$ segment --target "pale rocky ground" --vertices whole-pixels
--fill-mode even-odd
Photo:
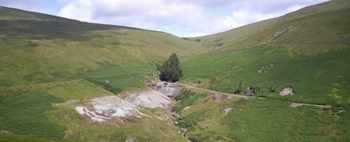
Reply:
[[[310,104],[296,103],[291,103],[291,105],[289,106],[293,107],[297,107],[305,105],[306,106],[311,106],[323,108],[331,108],[331,106],[325,105],[318,105]]]
[[[285,89],[284,87],[284,90],[280,92],[280,95],[284,96],[287,95],[294,95],[293,90],[294,89],[290,87],[286,87]]]
[[[139,111],[145,108],[158,108],[169,109],[169,106],[172,102],[170,98],[156,91],[144,91],[144,92],[129,94],[126,95],[125,100],[117,96],[108,96],[90,99],[82,104],[75,106],[75,110],[80,114],[86,116],[95,122],[103,122],[124,117],[134,116],[139,117],[151,117]]]
[[[97,122],[106,122],[116,120],[118,120],[118,118],[134,116],[139,118],[144,117],[151,117],[141,112],[141,110],[145,110],[148,108],[159,108],[168,110],[171,114],[170,105],[174,101],[170,98],[168,96],[172,97],[177,94],[181,89],[183,87],[199,89],[199,88],[194,87],[183,84],[176,84],[161,82],[155,82],[148,85],[153,89],[157,91],[146,91],[135,93],[125,94],[118,96],[113,95],[95,98],[82,102],[78,100],[72,100],[62,104],[58,104],[56,105],[73,104],[77,113],[85,116],[92,121]],[[319,107],[331,108],[330,106],[324,105],[316,105],[296,103],[293,103],[289,106],[296,107],[304,105]],[[287,87],[279,94],[282,95],[293,95],[293,88]],[[228,96],[237,96],[237,98],[244,98],[247,96],[236,95],[232,94],[228,94]],[[226,114],[230,112],[233,108],[227,108],[224,110]],[[216,91],[201,89],[200,90],[215,92]],[[191,108],[187,106],[184,110]],[[217,92],[220,93],[225,94],[227,93]],[[182,87],[178,86],[182,85]]]
[[[155,90],[167,96],[172,96],[170,97],[177,95],[181,90],[183,86],[176,83],[160,82],[151,82],[153,83],[148,83],[147,85],[154,90]]]
[[[186,110],[190,108],[192,106],[188,106],[183,109],[184,110]]]
[[[172,83],[160,82],[153,82],[149,84],[153,91],[145,91],[134,93],[130,93],[122,94],[117,96],[112,94],[108,96],[100,97],[87,100],[71,100],[64,103],[56,104],[57,106],[66,105],[73,106],[76,111],[87,119],[96,122],[106,122],[113,121],[117,120],[122,121],[120,118],[133,116],[141,118],[142,117],[153,117],[141,112],[142,111],[147,111],[150,109],[160,108],[168,111],[170,116],[172,115],[170,106],[173,101],[170,97],[178,94],[182,88],[182,87]],[[163,118],[159,117],[159,119],[168,119],[168,117]]]
[[[225,113],[227,114],[233,109],[231,108],[228,108],[224,109]]]

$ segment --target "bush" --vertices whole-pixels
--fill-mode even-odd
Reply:
[[[180,66],[180,62],[176,54],[174,53],[172,53],[172,54],[168,60],[163,64],[160,70],[160,74],[159,76],[160,80],[165,81],[171,82],[175,82],[179,80],[182,76],[183,78],[182,70]]]

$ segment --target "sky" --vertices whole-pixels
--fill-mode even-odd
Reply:
[[[3,6],[15,8],[54,15],[86,22],[108,24],[126,26],[166,32],[181,37],[187,37],[202,36],[222,32],[252,23],[272,18],[281,16],[304,7],[324,2],[329,0],[0,0],[0,5]]]

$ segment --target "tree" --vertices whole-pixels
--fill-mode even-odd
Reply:
[[[160,69],[160,73],[159,77],[161,81],[175,82],[179,80],[182,76],[183,78],[182,70],[180,66],[180,62],[176,54],[174,53],[173,52],[169,59],[165,61],[163,65],[162,65]]]

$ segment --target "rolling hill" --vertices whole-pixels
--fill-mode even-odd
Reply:
[[[350,0],[334,0],[307,7],[280,17],[255,23],[217,34],[185,39],[199,42],[211,52],[192,59],[186,60],[182,65],[184,76],[181,81],[186,84],[217,91],[245,95],[247,88],[253,88],[259,91],[247,99],[242,99],[236,102],[231,102],[234,97],[222,95],[212,92],[205,98],[199,98],[200,94],[189,97],[181,94],[181,104],[191,101],[197,96],[197,100],[189,105],[190,109],[184,109],[179,112],[185,119],[181,122],[186,124],[181,126],[188,129],[186,136],[193,141],[240,141],[244,142],[269,141],[350,141],[349,124],[350,86],[350,60],[349,56],[350,50]],[[284,90],[292,87],[292,93],[281,95]],[[311,104],[326,105],[331,108],[313,106]]]
[[[208,88],[233,93],[239,88],[240,82],[243,88],[242,93],[249,87],[258,87],[262,90],[254,95],[259,96],[296,102],[348,106],[350,103],[349,87],[350,77],[350,60],[348,55],[350,51],[350,11],[349,1],[343,0],[334,0],[328,2],[304,8],[281,17],[268,20],[249,25],[218,34],[195,38],[188,40],[199,41],[203,46],[214,50],[209,53],[193,59],[187,60],[183,65],[185,75],[183,82],[193,81],[196,82],[200,81],[202,86]],[[295,95],[282,96],[278,94],[286,87],[292,87],[295,92]],[[275,88],[276,92],[271,92],[270,88]]]
[[[74,100],[83,100],[110,95],[120,95],[121,93],[148,90],[146,82],[157,79],[157,68],[171,53],[176,53],[182,61],[207,52],[199,43],[182,39],[166,33],[128,27],[87,23],[63,18],[4,7],[0,7],[0,129],[10,131],[15,134],[2,134],[0,141],[21,141],[23,137],[17,135],[25,135],[25,141],[39,141],[33,137],[54,140],[82,140],[83,136],[88,141],[106,140],[105,141],[126,139],[125,132],[139,139],[159,139],[167,135],[150,136],[143,131],[140,120],[132,117],[126,128],[121,128],[89,122],[81,118],[73,108],[53,106],[51,104]],[[168,122],[159,121],[151,119],[148,125],[153,126],[159,122],[159,126],[150,129],[156,133],[160,127],[165,131],[175,131],[176,129],[168,128]],[[185,140],[180,135],[172,134],[171,139]],[[86,127],[86,129],[75,129],[77,125]],[[136,133],[132,132],[133,128],[141,131]],[[97,132],[91,132],[91,128],[95,128]],[[66,115],[67,120],[60,117]],[[74,119],[74,114],[79,119]],[[71,132],[69,135],[67,129]]]
[[[0,141],[216,141],[350,141],[350,55],[350,0],[333,0],[323,3],[307,7],[283,16],[251,24],[224,32],[206,36],[182,39],[163,32],[127,27],[82,22],[59,17],[4,7],[0,7]],[[144,93],[152,91],[145,85],[152,80],[159,80],[157,68],[173,52],[179,56],[184,76],[179,83],[187,84],[173,100],[170,106],[151,108],[142,106],[144,102],[137,100],[143,97],[148,101],[153,100]],[[107,118],[104,111],[111,115],[107,106],[116,104],[118,112],[127,112],[129,108],[121,105],[131,106],[138,115],[126,117]],[[245,97],[245,90],[249,87],[258,91],[250,97]],[[293,94],[279,95],[286,88],[293,88]],[[109,100],[101,101],[106,98],[113,98],[118,101]],[[165,84],[155,84],[157,88]],[[114,115],[122,115],[116,111]],[[103,123],[95,120],[103,120]]]
[[[294,43],[313,42],[348,43],[349,39],[349,19],[347,18],[349,13],[349,1],[345,0],[333,0],[331,1],[307,7],[294,12],[292,12],[283,16],[259,22],[244,26],[224,32],[202,37],[192,38],[189,40],[198,41],[205,47],[210,49],[225,50],[235,50],[260,45],[276,43]],[[308,52],[298,48],[296,49],[302,50],[297,53],[304,52],[311,54],[316,54],[321,51]],[[316,49],[324,49],[328,45],[318,45]]]
[[[126,27],[86,23],[47,15],[23,11],[4,7],[0,7],[1,14],[0,19],[1,30],[0,35],[1,40],[0,44],[1,50],[0,56],[1,62],[1,79],[11,81],[15,85],[34,83],[42,83],[56,81],[61,81],[80,78],[90,70],[100,67],[96,62],[108,62],[112,64],[124,66],[136,66],[153,62],[153,66],[166,58],[173,52],[177,53],[181,60],[196,56],[207,51],[196,42],[187,41],[166,33]]]

